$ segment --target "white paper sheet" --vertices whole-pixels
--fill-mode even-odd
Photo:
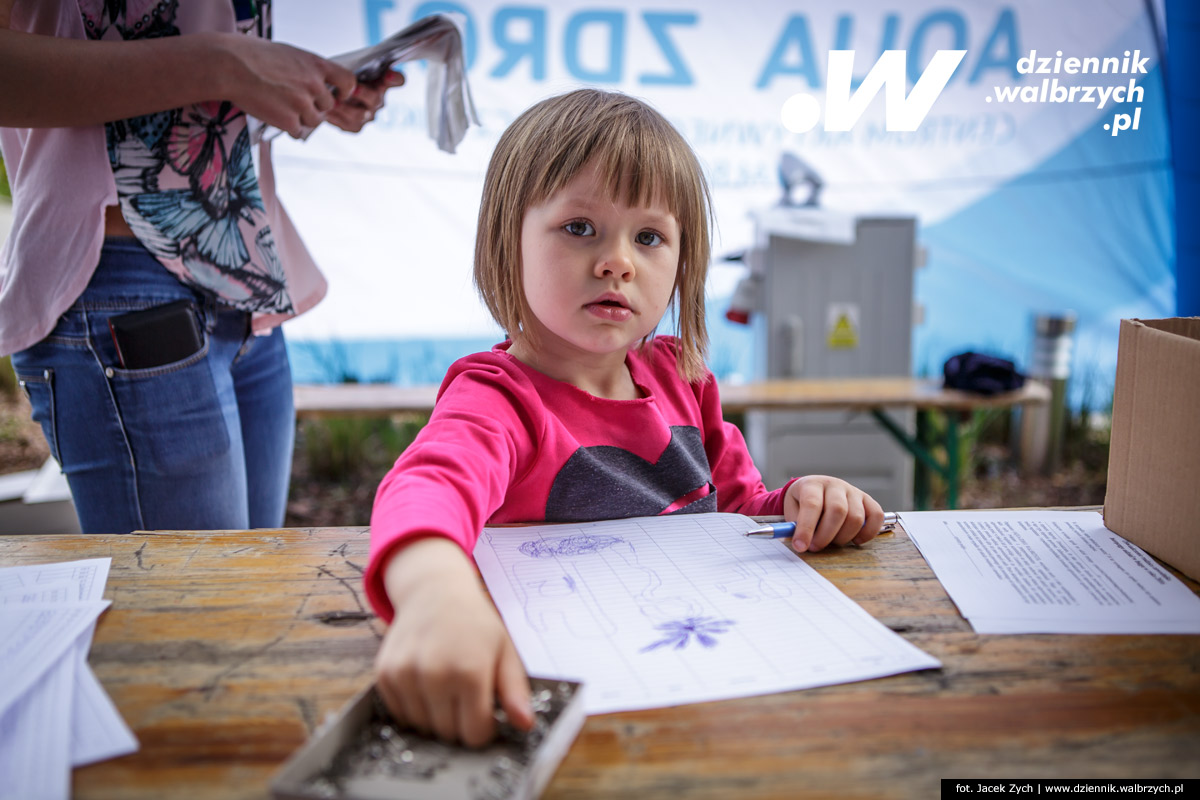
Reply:
[[[743,515],[695,514],[567,525],[485,529],[474,555],[529,674],[582,680],[588,714],[656,707],[776,692],[861,680],[941,665],[871,617],[778,540],[749,539],[742,534],[757,524]]]
[[[903,512],[902,524],[962,613],[979,633],[1200,633],[1200,598],[1138,547],[1104,527],[1101,515],[1095,512],[1031,511]]]
[[[91,631],[87,631],[75,644],[77,665],[74,674],[74,692],[71,710],[70,762],[73,768],[138,751],[139,743],[87,662],[87,654],[90,648]]]
[[[72,600],[101,600],[112,558],[96,558],[64,562],[0,568],[0,596],[34,592],[50,587],[56,588],[65,583],[75,588]]]
[[[49,669],[70,650],[76,639],[93,624],[101,612],[110,605],[109,601],[88,601],[90,602],[58,605],[8,605],[0,619],[0,714],[4,713],[14,702],[44,676]]]
[[[137,751],[138,743],[86,662],[97,617],[110,602],[101,600],[111,561],[106,558],[0,569],[0,605],[4,610],[0,623],[0,706],[8,702],[7,710],[0,711],[0,773],[6,777],[0,784],[0,798],[68,798],[71,767]]]
[[[71,767],[69,746],[72,687],[77,666],[75,658],[67,657],[56,660],[45,673],[0,716],[0,774],[5,778],[0,783],[0,800],[48,800],[69,797]]]

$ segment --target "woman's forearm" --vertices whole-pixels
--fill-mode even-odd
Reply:
[[[163,38],[122,41],[91,41],[60,38],[14,31],[2,26],[0,36],[0,127],[63,127],[95,124],[147,114],[204,101],[229,100],[248,114],[294,135],[317,126],[334,106],[336,96],[349,97],[357,84],[352,72],[311,52],[242,34],[209,32]]]
[[[62,127],[94,124],[156,112],[206,100],[226,99],[231,90],[229,55],[221,38],[237,34],[207,34],[118,42],[73,40],[13,31],[5,27],[0,30],[0,122],[0,127]]]

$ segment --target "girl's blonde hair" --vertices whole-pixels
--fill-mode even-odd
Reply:
[[[531,313],[522,289],[521,232],[526,209],[544,202],[568,183],[585,166],[594,161],[613,198],[631,206],[645,206],[661,198],[681,226],[680,256],[671,306],[676,308],[680,346],[677,371],[690,382],[702,378],[708,341],[705,324],[704,288],[710,255],[711,196],[699,163],[690,146],[662,115],[640,100],[618,93],[583,89],[540,101],[520,115],[501,136],[487,169],[478,221],[474,265],[475,285],[495,321],[513,338],[531,333],[528,323]]]

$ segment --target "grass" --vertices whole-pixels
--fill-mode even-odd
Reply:
[[[0,396],[7,400],[15,400],[19,388],[15,373],[11,365],[11,360],[9,356],[0,357]]]
[[[344,417],[300,422],[298,433],[298,441],[309,476],[319,480],[334,481],[382,474],[413,439],[426,420],[422,417],[407,417],[399,419],[387,419]]]
[[[39,424],[31,420],[29,403],[19,387],[8,356],[0,359],[0,475],[39,468],[49,456],[49,450]]]
[[[958,508],[989,508],[1103,505],[1106,484],[1110,428],[1107,414],[1092,413],[1086,406],[1067,414],[1058,469],[1050,473],[1023,470],[1019,463],[1019,454],[1016,446],[1018,417],[1012,413],[975,412],[965,425],[960,426],[961,466]],[[931,491],[932,508],[946,508],[946,485],[938,476],[933,476]],[[934,453],[940,459],[945,459],[943,448]]]
[[[360,526],[368,524],[375,488],[399,455],[412,441],[427,419],[419,415],[407,415],[394,418],[369,418],[349,417],[302,420],[298,426],[290,492],[285,525],[302,527],[325,526]]]

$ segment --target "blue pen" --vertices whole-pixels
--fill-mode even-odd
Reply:
[[[745,533],[744,536],[759,538],[789,538],[793,535],[795,528],[795,522],[777,522],[775,523],[766,523]],[[883,530],[888,530],[898,523],[900,516],[896,513],[892,512],[884,514]]]

